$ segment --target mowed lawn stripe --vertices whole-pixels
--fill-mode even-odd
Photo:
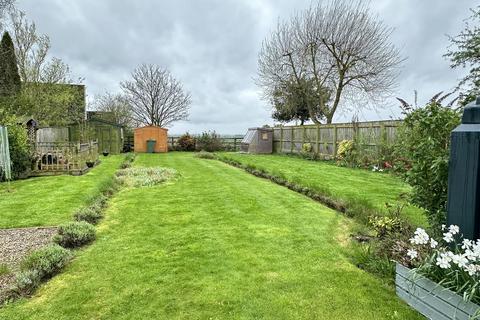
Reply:
[[[123,190],[111,201],[106,218],[98,228],[98,239],[94,244],[78,253],[77,257],[67,270],[42,287],[33,298],[17,302],[0,311],[0,319],[419,319],[418,315],[397,299],[393,290],[382,285],[380,281],[349,263],[336,239],[344,218],[335,212],[303,196],[219,162],[193,158],[193,154],[171,153],[159,155],[140,155],[136,161],[136,166],[161,166],[175,168],[179,174],[178,180],[160,186]]]
[[[220,153],[222,157],[240,162],[244,165],[249,165],[267,172],[272,175],[282,177],[299,185],[311,188],[336,200],[348,203],[352,206],[358,206],[369,211],[363,219],[368,219],[368,214],[386,212],[386,203],[393,205],[399,203],[401,197],[410,192],[411,188],[401,179],[390,174],[370,171],[365,169],[341,167],[325,161],[312,161],[293,156],[277,154],[269,155],[258,155],[235,153]],[[426,216],[423,210],[412,205],[408,205],[403,208],[402,213],[408,221],[417,226],[428,226]]]
[[[86,204],[90,198],[98,193],[102,185],[112,177],[124,158],[124,155],[113,155],[106,157],[101,157],[101,164],[83,176],[75,176],[67,175],[40,177],[14,181],[9,184],[5,182],[0,183],[0,228],[11,228],[41,226],[53,226],[70,221],[75,210]]]

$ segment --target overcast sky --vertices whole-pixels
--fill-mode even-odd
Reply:
[[[26,12],[28,17],[36,22],[38,30],[50,36],[52,45],[51,54],[67,62],[76,76],[84,77],[89,99],[106,91],[119,92],[119,82],[128,79],[131,71],[140,63],[154,63],[168,68],[192,95],[191,115],[189,121],[176,123],[170,129],[170,133],[175,134],[187,131],[194,133],[211,130],[226,134],[244,133],[248,127],[273,124],[268,103],[261,100],[259,90],[254,83],[257,67],[257,55],[262,41],[275,26],[278,19],[287,19],[293,12],[302,10],[310,5],[310,0],[144,0],[17,0],[17,6]],[[476,4],[474,0],[372,0],[371,5],[372,11],[388,25],[395,28],[392,40],[400,49],[407,59],[403,67],[396,95],[412,101],[415,88],[419,91],[419,101],[424,102],[436,92],[453,88],[464,72],[450,70],[448,62],[442,57],[449,43],[447,35],[457,35],[464,26],[463,20],[470,15],[469,8]],[[376,111],[364,110],[358,115],[361,120],[387,119],[400,116],[396,101],[392,98]],[[349,121],[352,117],[351,113],[337,115],[334,121]]]

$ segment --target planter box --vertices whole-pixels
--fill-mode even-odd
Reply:
[[[396,291],[398,296],[416,310],[428,318],[438,320],[448,320],[452,319],[465,320],[473,319],[475,315],[480,315],[480,306],[470,302],[464,301],[462,297],[455,293],[401,265],[397,263],[396,268]]]

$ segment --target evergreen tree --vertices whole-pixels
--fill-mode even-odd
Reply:
[[[13,42],[8,32],[5,32],[0,43],[0,97],[7,97],[15,95],[20,91],[21,87],[21,80],[19,75],[14,46]]]

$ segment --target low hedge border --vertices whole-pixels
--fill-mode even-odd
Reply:
[[[114,194],[120,190],[120,184],[114,174],[106,183],[101,186],[97,195],[93,197],[88,206],[80,209],[74,213],[74,221],[66,224],[59,227],[58,233],[54,238],[54,243],[46,247],[31,252],[22,262],[21,267],[21,271],[16,273],[16,284],[5,296],[4,300],[0,302],[0,307],[21,297],[27,297],[34,293],[38,286],[60,272],[74,257],[74,252],[72,249],[81,247],[94,241],[96,236],[94,224],[98,223],[104,215],[103,212],[107,206],[107,202]],[[128,154],[120,165],[119,169],[130,167],[135,158],[135,154]]]

